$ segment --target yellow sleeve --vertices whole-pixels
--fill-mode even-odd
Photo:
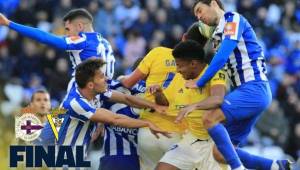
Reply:
[[[216,85],[225,85],[226,87],[226,79],[225,72],[223,70],[219,70],[210,81],[210,84],[211,86]]]
[[[150,73],[151,64],[152,65],[156,56],[156,54],[157,48],[152,49],[149,53],[148,51],[148,53],[143,59],[140,63],[137,68],[144,74],[147,75]]]

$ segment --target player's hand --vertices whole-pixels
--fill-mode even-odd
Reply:
[[[100,135],[101,137],[103,133],[104,135],[104,129],[103,125],[98,125],[98,126],[92,135],[91,142],[94,142]]]
[[[180,110],[175,120],[175,123],[180,123],[182,120],[184,118],[191,112],[196,109],[196,106],[194,105],[189,105],[185,107]]]
[[[191,89],[195,88],[198,88],[196,81],[192,80],[187,80],[185,84],[185,87],[188,88],[193,88]]]
[[[8,17],[5,17],[1,12],[0,15],[0,25],[8,26],[9,22],[10,21],[6,18]]]
[[[159,139],[159,135],[157,134],[160,134],[168,138],[171,138],[171,134],[169,132],[162,130],[154,124],[150,122],[148,122],[148,126],[152,134],[156,136],[157,139]]]
[[[157,92],[162,92],[162,90],[161,86],[157,85],[152,85],[148,87],[149,93],[152,94],[156,93]]]
[[[153,109],[157,112],[161,114],[166,114],[167,112],[168,106],[164,106],[156,104]]]

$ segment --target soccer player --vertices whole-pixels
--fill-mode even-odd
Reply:
[[[104,170],[140,170],[140,163],[139,156],[137,151],[137,147],[138,139],[137,141],[138,128],[126,128],[108,124],[104,125],[105,132],[103,146],[101,152],[100,165],[99,169]],[[139,110],[123,104],[119,103],[110,102],[105,99],[103,103],[103,108],[110,110],[115,113],[125,115],[132,118],[137,119],[139,118]],[[127,94],[136,95],[140,95],[145,92],[145,85],[142,81],[135,85],[132,89],[128,90],[127,88],[123,87],[121,83],[118,81],[113,80],[110,84],[110,90],[116,90],[123,93]]]
[[[33,108],[36,112],[37,116],[41,121],[43,123],[45,123],[47,119],[46,116],[46,115],[50,113],[51,106],[50,99],[50,94],[45,90],[37,90],[32,94],[31,99],[29,106]]]
[[[108,41],[102,37],[99,33],[95,32],[92,25],[93,21],[92,15],[86,10],[82,8],[77,8],[79,9],[74,9],[68,12],[63,18],[66,34],[66,36],[61,37],[38,29],[22,25],[9,20],[2,14],[0,12],[0,25],[9,26],[7,27],[21,34],[22,35],[35,40],[41,43],[48,45],[57,49],[68,51],[70,56],[71,61],[73,70],[80,63],[85,60],[92,57],[101,58],[107,63],[106,66],[105,75],[110,79],[112,79],[114,72],[114,67],[115,57],[114,59],[112,48]],[[69,89],[72,83],[69,83],[68,89]],[[74,71],[72,75],[74,77]]]
[[[181,126],[174,124],[175,117],[173,116],[162,115],[158,113],[153,113],[146,110],[141,112],[140,117],[142,119],[148,120],[155,123],[155,124],[164,130],[172,132],[172,138],[166,138],[162,136],[158,139],[154,138],[150,133],[149,128],[140,128],[138,134],[138,151],[140,155],[141,163],[141,170],[153,170],[160,159],[169,148],[180,140],[181,136],[186,127],[183,122]],[[176,70],[176,66],[174,58],[172,55],[172,49],[164,47],[156,47],[149,52],[143,59],[136,69],[132,73],[121,80],[122,83],[125,87],[130,88],[140,80],[146,79],[146,87],[148,88],[154,85],[158,85],[162,87],[162,88],[166,88],[174,77]],[[198,23],[194,23],[183,37],[183,39],[193,39],[200,43],[204,46],[207,40],[207,39],[199,33]],[[145,91],[144,98],[151,101],[154,101],[154,98],[148,89]]]
[[[210,112],[204,121],[204,124],[215,143],[219,152],[215,152],[215,158],[221,162],[224,158],[233,170],[241,169],[245,166],[250,169],[262,169],[266,170],[285,169],[289,169],[290,164],[288,160],[281,160],[275,161],[257,156],[252,155],[238,148],[236,150],[233,145],[238,146],[248,135],[252,127],[262,112],[267,108],[271,101],[271,93],[268,81],[266,75],[265,59],[261,48],[257,41],[255,33],[251,26],[245,18],[236,12],[225,12],[222,4],[220,0],[197,0],[194,7],[194,13],[196,17],[204,23],[211,26],[216,26],[213,38],[221,37],[221,42],[218,49],[209,66],[201,78],[197,82],[193,81],[188,82],[186,86],[194,88],[197,87],[203,88],[206,84],[217,72],[225,66],[226,71],[234,89],[233,91],[225,96],[221,107]],[[220,122],[226,121],[224,125]]]
[[[31,98],[31,101],[29,106],[33,108],[37,113],[38,117],[41,119],[43,124],[44,124],[44,128],[41,131],[41,133],[39,137],[34,142],[33,140],[33,144],[38,145],[54,145],[55,143],[55,137],[53,133],[51,128],[47,122],[46,114],[50,114],[51,105],[50,100],[50,94],[45,90],[36,90],[38,91],[34,92]]]
[[[226,92],[226,87],[225,74],[223,71],[219,71],[208,83],[205,87],[200,90],[198,89],[190,89],[185,87],[185,80],[195,80],[202,76],[207,67],[203,46],[192,40],[187,40],[176,45],[172,53],[176,62],[177,72],[174,78],[168,87],[163,92],[165,100],[167,100],[169,104],[169,109],[165,112],[176,117],[181,108],[198,101],[202,101],[206,103],[206,109],[214,108],[220,106],[223,100],[215,100],[223,97]],[[210,138],[209,135],[202,122],[202,118],[204,114],[204,110],[193,110],[186,118],[188,126],[188,132],[184,134],[182,139],[168,151],[165,154],[158,163],[156,170],[175,170],[180,169],[184,170],[199,169],[210,169],[217,170],[222,169],[220,165],[214,158],[212,154],[213,150],[213,142]]]
[[[63,108],[67,110],[63,123],[59,131],[59,135],[58,144],[63,145],[69,145],[73,146],[78,145],[83,145],[86,149],[90,142],[92,133],[93,133],[96,127],[96,123],[108,123],[117,126],[133,128],[142,127],[148,127],[156,136],[160,133],[167,136],[169,134],[157,127],[152,123],[145,121],[131,118],[120,114],[116,114],[108,110],[100,107],[105,98],[113,102],[122,103],[139,108],[148,108],[161,111],[165,108],[156,104],[137,97],[114,91],[107,91],[107,79],[101,69],[104,65],[103,59],[90,59],[83,62],[76,67],[75,76],[75,84],[71,87],[70,91],[62,104]]]

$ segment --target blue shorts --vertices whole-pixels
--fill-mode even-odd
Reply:
[[[140,166],[139,157],[138,155],[128,155],[124,156],[105,156],[101,158],[100,159],[100,163],[99,170],[140,170]]]
[[[263,111],[268,107],[271,102],[272,98],[271,89],[270,91],[269,83],[264,81],[252,81],[244,84],[240,86],[233,91],[229,93],[224,97],[224,101],[221,106],[221,110],[222,110],[226,118],[225,126],[228,132],[230,137],[233,144],[237,145],[245,140],[249,134],[253,126]]]

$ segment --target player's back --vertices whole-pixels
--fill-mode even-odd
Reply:
[[[214,33],[214,39],[219,39],[220,35],[223,41],[224,39],[233,40],[238,42],[236,47],[233,51],[226,63],[225,68],[228,74],[229,79],[234,87],[239,86],[244,83],[251,81],[267,81],[266,72],[266,65],[264,55],[261,47],[259,44],[253,29],[249,23],[246,18],[235,12],[226,12],[221,20]]]
[[[137,145],[138,141],[137,140],[138,128],[127,128],[111,125],[105,124],[104,127],[105,128],[104,143],[101,151],[100,166],[100,170],[115,170],[119,169],[130,170],[139,170],[140,168],[139,161],[139,157],[137,153]],[[104,99],[103,107],[112,111],[118,114],[122,114],[127,116],[133,118],[137,119],[139,117],[138,110],[124,104],[110,102]],[[110,84],[110,89],[116,90],[121,92],[126,93],[133,95],[137,95],[145,91],[145,86],[143,82],[137,84],[130,90],[126,89],[120,82],[116,81],[112,81]]]
[[[75,67],[83,61],[92,57],[99,58],[103,59],[107,64],[106,65],[105,75],[110,79],[112,79],[114,71],[114,67],[115,57],[114,59],[112,48],[109,42],[98,33],[96,32],[92,32],[88,33],[84,32],[80,32],[78,36],[65,37],[65,40],[67,44],[67,51],[69,52],[70,58],[72,64],[72,68],[75,69]]]

